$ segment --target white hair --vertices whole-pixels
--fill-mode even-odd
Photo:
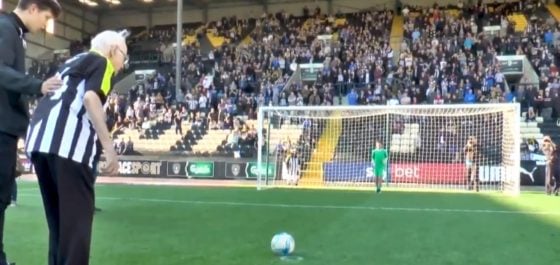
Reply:
[[[122,44],[120,43],[126,44],[126,38],[131,34],[127,30],[119,31],[106,30],[98,34],[92,38],[91,43],[91,48],[100,52],[106,55],[109,53],[112,46]]]

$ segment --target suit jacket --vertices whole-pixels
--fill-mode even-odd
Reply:
[[[29,113],[27,103],[23,96],[24,94],[31,95],[41,95],[41,89],[42,81],[26,75],[25,62],[25,44],[24,35],[27,31],[22,21],[13,13],[5,14],[0,14],[0,133],[3,133],[15,136],[24,137],[29,123]]]

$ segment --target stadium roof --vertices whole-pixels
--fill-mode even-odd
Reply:
[[[177,6],[176,0],[59,0],[60,2],[69,4],[82,6],[95,11],[96,12],[102,12],[120,10],[127,10],[148,11],[154,8],[173,8]],[[251,1],[241,0],[183,0],[184,8],[198,8],[202,9],[206,7],[217,6],[226,4],[233,4],[242,2],[246,3]],[[252,0],[256,4],[263,4],[266,2],[271,2],[271,0]]]

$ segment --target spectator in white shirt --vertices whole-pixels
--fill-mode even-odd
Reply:
[[[405,8],[402,9],[402,15],[405,17],[407,17],[410,11],[408,7],[406,5]]]
[[[505,87],[504,84],[504,78],[505,78],[503,73],[499,72],[497,72],[494,76],[496,84],[503,90],[501,91],[503,91]]]
[[[296,104],[297,98],[293,90],[288,97],[287,101],[289,106],[295,106]]]
[[[192,97],[187,100],[188,107],[188,116],[194,118],[197,111],[198,105],[198,100],[193,97]]]
[[[393,93],[391,98],[391,100],[390,98],[387,102],[387,105],[392,106],[399,105],[399,101],[395,95]]]
[[[234,150],[236,150],[238,146],[238,143],[240,135],[239,131],[236,129],[232,130],[231,130],[229,135],[228,136],[227,140],[227,144],[226,146]]]
[[[205,114],[207,113],[208,109],[208,97],[203,93],[202,92],[198,100],[198,107],[201,112]]]
[[[409,105],[411,103],[411,99],[409,95],[408,97],[408,94],[404,93],[403,92],[401,96],[400,103],[403,105]]]
[[[164,122],[168,124],[170,124],[174,121],[172,120],[173,118],[173,114],[171,109],[168,109],[164,115]]]

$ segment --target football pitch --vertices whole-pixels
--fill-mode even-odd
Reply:
[[[218,188],[121,185],[112,184],[96,186],[97,206],[103,210],[94,216],[91,265],[156,265],[261,265],[268,264],[359,265],[364,264],[387,265],[434,265],[438,264],[483,265],[547,265],[560,263],[560,197],[549,197],[539,193],[525,193],[516,198],[487,194],[407,192],[385,191],[380,194],[361,191],[335,191],[292,189],[274,189],[259,191],[253,188]],[[47,230],[38,185],[33,182],[20,182],[18,206],[7,210],[5,240],[5,247],[10,258],[18,264],[29,265],[46,264],[47,246]],[[284,231],[292,234],[297,242],[293,258],[286,260],[273,255],[270,249],[270,240],[275,233]]]

